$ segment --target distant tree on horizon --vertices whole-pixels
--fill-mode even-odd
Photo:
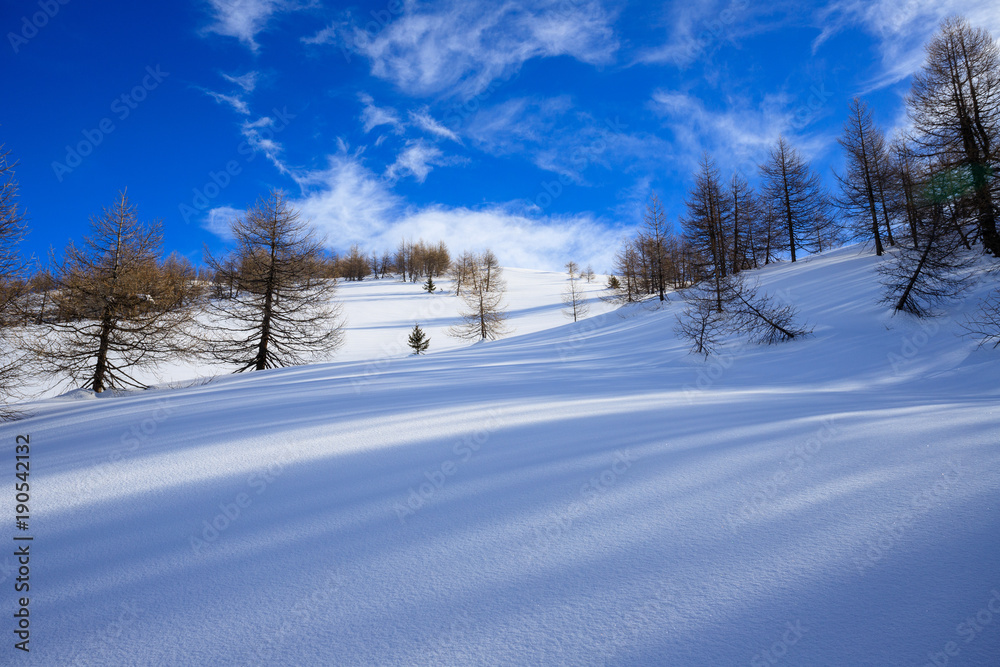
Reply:
[[[461,296],[462,289],[466,284],[473,268],[477,261],[474,253],[470,251],[465,251],[450,265],[450,272],[455,284],[455,290],[456,296]]]
[[[562,312],[568,317],[572,317],[573,321],[577,322],[580,317],[585,317],[589,311],[589,306],[580,289],[579,284],[580,277],[571,275],[567,285],[562,294],[562,302],[566,307]]]

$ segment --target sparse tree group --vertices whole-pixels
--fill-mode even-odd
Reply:
[[[792,305],[766,293],[744,272],[780,261],[795,262],[848,240],[861,241],[879,257],[884,302],[895,311],[926,318],[963,293],[979,275],[996,282],[1000,245],[1000,47],[987,30],[950,17],[926,47],[926,62],[913,79],[906,103],[910,129],[887,137],[865,99],[850,100],[839,141],[844,162],[834,175],[836,192],[828,192],[806,157],[788,137],[778,136],[756,169],[723,173],[709,153],[702,154],[679,215],[671,216],[657,194],[651,193],[636,234],[623,240],[607,279],[607,300],[668,302],[671,292],[682,291],[684,306],[676,328],[698,354],[709,354],[733,334],[764,344],[794,339],[807,333]],[[90,233],[32,270],[19,249],[27,229],[12,155],[0,146],[0,418],[14,414],[2,406],[17,394],[18,380],[25,368],[96,391],[144,387],[142,378],[168,360],[189,356],[222,364],[236,372],[276,368],[328,357],[343,343],[344,321],[336,297],[336,282],[394,278],[438,293],[438,282],[448,278],[462,304],[461,320],[448,334],[468,340],[492,340],[508,333],[505,279],[498,259],[491,251],[451,253],[444,242],[401,240],[395,248],[328,250],[280,191],[272,191],[231,221],[232,250],[207,256],[201,269],[179,255],[164,255],[159,222],[143,222],[125,190],[91,222]],[[984,344],[1000,346],[1000,292],[995,289],[963,325]],[[583,284],[595,279],[593,268],[569,261],[562,298],[566,315],[576,321],[588,313]],[[415,354],[424,353],[429,340],[417,324],[408,341]]]
[[[1000,47],[985,29],[975,28],[962,18],[949,18],[927,46],[927,61],[914,78],[906,101],[913,132],[898,138],[892,151],[889,209],[910,231],[900,239],[900,249],[882,268],[885,301],[897,311],[923,317],[934,314],[940,306],[961,295],[974,279],[979,255],[1000,256],[1000,238],[996,232],[1000,193]],[[990,297],[966,327],[986,343],[997,334],[991,314],[995,297]]]

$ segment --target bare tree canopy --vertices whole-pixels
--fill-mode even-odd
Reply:
[[[724,221],[730,212],[730,200],[723,195],[720,175],[711,157],[704,152],[700,164],[700,168],[695,178],[695,183],[686,200],[687,215],[683,222],[688,243],[696,253],[696,264],[699,278],[710,282],[714,286],[716,297],[716,310],[721,312],[723,308],[723,284],[728,273],[727,230]]]
[[[193,273],[168,269],[160,263],[161,237],[159,223],[143,224],[138,220],[135,208],[122,190],[113,206],[91,220],[92,232],[79,247],[70,243],[56,277],[57,289],[54,297],[60,317],[46,326],[50,333],[34,346],[49,374],[80,382],[97,393],[109,388],[141,388],[145,385],[132,374],[139,369],[151,369],[169,358],[191,352],[190,339],[185,335],[192,319],[188,290]]]
[[[290,206],[282,192],[273,190],[231,223],[231,233],[237,244],[231,254],[221,258],[207,257],[207,262],[215,273],[215,280],[235,285],[232,296],[212,300],[209,309],[211,318],[206,339],[208,354],[219,362],[236,367],[236,372],[284,367],[327,358],[343,343],[343,323],[339,304],[334,302],[336,282],[316,275],[323,252],[311,229]]]
[[[902,242],[899,252],[879,268],[884,289],[883,302],[892,306],[895,311],[908,313],[920,317],[931,315],[936,306],[961,295],[969,285],[971,250],[960,219],[956,215],[956,206],[963,190],[961,178],[957,183],[944,172],[926,174],[917,203],[916,242]]]
[[[784,240],[783,249],[788,250],[792,262],[796,261],[799,251],[820,252],[834,244],[831,233],[833,225],[829,212],[830,199],[821,184],[818,176],[801,156],[782,136],[777,142],[760,168],[762,197],[773,206],[777,222],[783,229]]]
[[[891,223],[888,212],[889,205],[886,199],[889,188],[887,180],[891,171],[889,150],[883,133],[875,124],[871,111],[866,103],[858,98],[854,98],[850,105],[849,115],[839,142],[845,152],[846,162],[844,174],[836,174],[840,187],[840,196],[833,200],[846,218],[854,223],[852,234],[855,238],[874,243],[876,255],[881,256],[884,252],[883,236],[891,243]]]
[[[589,312],[589,306],[583,293],[580,284],[581,276],[570,273],[569,281],[562,294],[562,301],[565,307],[562,312],[568,317],[572,317],[573,321],[577,322],[579,318],[585,317]],[[571,262],[568,264],[575,264]]]
[[[25,215],[19,204],[19,187],[13,173],[17,165],[9,156],[9,151],[0,144],[0,326],[12,319],[12,312],[17,301],[23,291],[25,264],[17,248],[27,232],[24,222]]]
[[[670,230],[662,204],[654,191],[651,195],[650,200],[643,218],[644,234],[648,246],[651,263],[651,275],[655,283],[652,287],[657,291],[660,302],[665,300],[667,265],[667,250],[666,245]]]
[[[18,303],[25,290],[25,265],[18,247],[25,234],[24,215],[18,200],[18,184],[14,177],[15,164],[9,157],[9,152],[0,144],[0,421],[16,414],[2,405],[15,394],[15,385],[23,357],[22,347],[14,335],[12,328],[17,317]]]
[[[1000,49],[987,30],[973,27],[963,18],[949,18],[943,22],[939,32],[927,46],[927,63],[913,78],[911,91],[907,99],[909,115],[914,125],[914,139],[919,153],[947,170],[960,174],[969,184],[968,198],[974,207],[978,232],[985,251],[1000,258],[1000,236],[997,231],[1000,154]]]
[[[675,333],[690,343],[692,352],[706,357],[713,353],[728,334],[737,334],[745,337],[749,342],[768,345],[791,340],[808,334],[812,331],[797,322],[797,310],[791,304],[782,304],[773,296],[763,292],[755,279],[747,279],[744,273],[728,275],[721,283],[723,308],[718,310],[717,303],[720,292],[713,282],[705,281],[685,291],[686,308],[677,319]]]
[[[492,252],[488,250],[475,257],[464,278],[465,290],[461,295],[466,307],[461,314],[462,322],[449,329],[449,335],[468,340],[493,340],[509,333],[509,329],[506,323],[506,307],[503,300],[506,286],[498,260]]]

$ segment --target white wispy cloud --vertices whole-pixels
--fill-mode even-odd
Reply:
[[[241,133],[245,138],[248,144],[257,152],[263,153],[267,159],[273,163],[282,174],[291,175],[291,170],[281,158],[283,147],[281,143],[274,139],[277,124],[271,116],[263,116],[254,121],[244,121],[241,125]]]
[[[242,75],[231,75],[224,73],[220,73],[222,77],[228,81],[237,85],[246,93],[254,92],[259,75],[258,71],[250,71]]]
[[[260,48],[255,37],[265,29],[273,16],[282,12],[298,10],[310,4],[293,0],[208,0],[207,5],[214,22],[205,28],[204,32],[236,38],[255,53]]]
[[[229,95],[208,90],[204,90],[205,93],[214,99],[217,103],[229,106],[238,113],[245,115],[249,115],[250,111],[246,102],[238,96],[234,95]]]
[[[340,41],[342,47],[370,59],[372,75],[392,82],[405,92],[418,95],[444,94],[470,98],[485,89],[493,79],[509,77],[528,59],[566,55],[591,64],[610,63],[619,46],[612,27],[614,15],[597,0],[580,0],[569,7],[561,0],[490,2],[486,0],[447,0],[431,5],[406,4],[402,14],[374,30],[366,31],[364,25],[354,25],[347,29],[332,25],[305,41],[316,44]]]
[[[681,174],[696,171],[702,152],[708,150],[722,167],[740,169],[748,173],[753,171],[780,135],[786,136],[806,157],[812,157],[827,149],[834,139],[824,135],[815,135],[804,131],[813,120],[821,114],[832,112],[822,100],[828,94],[820,87],[815,87],[797,98],[784,93],[767,94],[759,104],[736,98],[729,98],[721,110],[709,109],[701,99],[681,91],[659,90],[652,95],[653,109],[663,115],[666,125],[670,129],[679,159],[676,165]]]
[[[258,72],[254,71],[250,71],[245,74],[237,76],[220,72],[221,77],[227,81],[235,84],[242,90],[242,94],[238,93],[231,94],[221,93],[203,88],[199,88],[218,103],[229,106],[236,112],[243,115],[250,115],[250,107],[242,95],[252,93],[256,86]]]
[[[383,125],[387,125],[393,128],[394,133],[401,133],[403,129],[403,125],[396,110],[390,107],[380,107],[375,105],[373,97],[366,93],[362,93],[358,95],[363,105],[361,118],[365,133],[371,132],[373,128]]]
[[[305,218],[310,219],[318,228],[329,236],[329,241],[336,246],[346,247],[353,243],[362,243],[372,237],[378,238],[382,236],[388,223],[404,207],[401,198],[394,194],[386,183],[363,164],[360,151],[350,152],[342,145],[340,152],[329,157],[326,169],[298,173],[295,177],[304,194],[296,203]]]
[[[834,0],[817,12],[815,21],[822,31],[813,43],[813,53],[817,52],[827,40],[848,27],[859,26],[876,38],[881,56],[881,71],[868,83],[867,89],[877,89],[897,83],[919,70],[925,61],[924,46],[937,30],[941,21],[947,16],[961,15],[968,19],[973,26],[987,28],[996,38],[1000,38],[1000,3],[992,2],[971,3],[966,0],[909,0],[902,2],[895,0]]]
[[[231,221],[243,214],[243,211],[238,210],[229,206],[221,206],[209,210],[202,224],[203,228],[221,238],[228,241],[232,240],[231,227]]]
[[[412,175],[418,182],[423,183],[434,166],[444,165],[449,163],[440,149],[421,140],[409,142],[397,157],[396,161],[386,169],[386,177],[391,180],[406,174]]]
[[[596,166],[604,169],[658,167],[672,155],[664,140],[651,134],[635,130],[616,116],[600,118],[581,111],[569,95],[545,98],[515,98],[481,109],[467,124],[463,132],[475,148],[495,156],[523,156],[539,168],[563,176],[566,182],[588,184],[585,172]]]
[[[559,270],[569,258],[584,264],[590,263],[599,271],[609,268],[623,230],[609,227],[606,222],[588,214],[558,216],[532,215],[525,212],[523,203],[498,203],[477,208],[431,205],[419,207],[410,206],[392,191],[392,183],[365,166],[361,151],[352,151],[343,150],[329,158],[325,169],[293,174],[303,193],[292,203],[326,238],[332,247],[346,248],[355,243],[369,249],[392,249],[403,239],[444,240],[453,252],[491,248],[506,266]],[[211,213],[206,227],[220,234],[229,229],[222,225],[234,211],[225,207]]]
[[[662,42],[654,46],[639,48],[633,62],[648,64],[668,64],[684,68],[701,59],[707,59],[719,48],[728,43],[737,43],[742,39],[773,30],[788,21],[787,14],[782,10],[783,0],[777,0],[767,3],[753,3],[748,0],[705,0],[697,2],[676,2],[663,5],[658,16],[653,9],[648,18],[657,29],[664,31],[665,36]],[[794,5],[791,10],[797,15],[801,10]]]
[[[313,35],[301,37],[300,41],[305,44],[310,45],[334,44],[341,40],[347,26],[343,21],[329,25]]]
[[[417,127],[438,137],[444,138],[460,144],[464,143],[456,133],[439,122],[431,116],[427,109],[423,109],[419,111],[410,111],[409,114],[411,120]]]

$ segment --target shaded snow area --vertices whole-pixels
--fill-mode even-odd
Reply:
[[[209,384],[95,400],[45,399],[30,405],[34,417],[0,427],[8,453],[17,433],[30,433],[32,498],[31,653],[17,658],[22,664],[409,665],[1000,665],[1000,355],[955,334],[985,288],[926,323],[890,314],[878,301],[877,259],[853,247],[758,271],[763,287],[797,305],[814,335],[770,348],[729,341],[714,359],[694,358],[672,332],[680,298],[613,309],[594,298],[592,317],[573,325],[559,313],[564,275],[508,269],[515,334],[499,341],[470,345],[444,336],[459,307],[453,295],[423,295],[418,286],[386,281],[344,285],[340,292],[350,324],[345,348],[333,363],[218,378]],[[431,336],[430,355],[410,358],[400,346],[416,320]],[[14,557],[0,556],[9,642],[12,624]],[[4,502],[6,526],[14,523],[12,502]]]

